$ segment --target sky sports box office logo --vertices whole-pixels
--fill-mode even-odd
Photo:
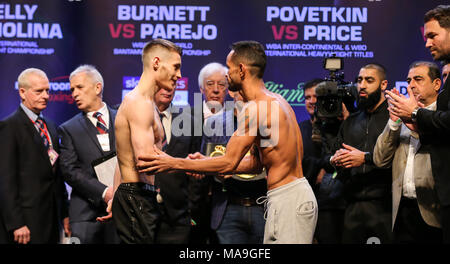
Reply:
[[[186,77],[181,77],[177,82],[177,84],[175,94],[173,99],[172,104],[178,106],[188,105],[188,78]],[[123,76],[123,80],[122,101],[126,94],[136,87],[139,81],[140,77],[138,76]]]

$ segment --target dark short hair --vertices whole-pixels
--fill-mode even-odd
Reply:
[[[410,69],[422,66],[426,66],[428,69],[428,76],[430,77],[431,81],[434,81],[436,79],[440,79],[441,77],[441,75],[439,67],[435,63],[426,61],[416,61],[412,63],[409,68]]]
[[[235,64],[243,63],[250,67],[250,73],[257,76],[259,78],[263,77],[266,65],[267,58],[264,49],[263,45],[256,41],[240,41],[232,44],[231,48],[234,52],[234,53],[231,59]]]
[[[305,83],[304,87],[303,88],[305,92],[308,89],[312,88],[322,82],[323,82],[323,80],[318,78],[315,78]]]
[[[162,39],[154,39],[146,43],[142,51],[142,62],[145,66],[146,55],[154,48],[157,47],[161,47],[166,49],[170,51],[174,51],[178,53],[181,57],[182,53],[182,49],[179,46],[168,40]]]
[[[450,27],[450,5],[438,5],[437,7],[427,12],[424,17],[424,23],[426,23],[430,21],[430,20],[434,20],[438,21],[439,25],[444,28],[449,29]]]
[[[378,71],[381,81],[386,80],[387,78],[387,72],[386,68],[382,65],[378,63],[372,62],[374,63],[370,63],[362,67],[362,69],[374,69]]]

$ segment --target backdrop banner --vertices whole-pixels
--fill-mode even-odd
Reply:
[[[14,111],[20,102],[17,89],[17,77],[24,68],[35,67],[46,71],[50,81],[50,103],[44,114],[60,124],[79,112],[70,94],[69,73],[81,64],[94,64],[104,77],[104,101],[111,105],[119,104],[126,93],[135,87],[142,71],[141,50],[144,44],[154,38],[164,38],[172,41],[183,47],[182,66],[182,78],[178,83],[174,105],[194,104],[194,94],[199,92],[198,83],[198,73],[203,66],[213,61],[224,64],[232,43],[241,40],[256,40],[264,45],[268,58],[264,81],[268,89],[283,96],[292,106],[299,122],[309,117],[304,106],[303,84],[311,79],[328,77],[329,72],[323,69],[323,59],[333,55],[344,58],[345,81],[354,81],[361,66],[370,62],[382,63],[388,70],[389,87],[396,87],[406,94],[406,78],[409,64],[417,60],[433,61],[423,39],[423,17],[426,12],[440,4],[448,4],[448,1],[428,0],[415,1],[401,0],[392,1],[380,0],[303,0],[299,1],[285,0],[194,0],[190,1],[166,0],[139,1],[131,0],[75,0],[31,1],[10,0],[0,2],[0,120]]]

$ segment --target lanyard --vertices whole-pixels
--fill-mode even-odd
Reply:
[[[44,126],[44,130],[39,126],[41,125],[37,125],[36,122],[30,119],[34,125],[36,127],[42,132],[43,132],[47,139],[50,147],[52,146],[52,144],[50,138],[48,134],[48,130],[45,122],[42,122]]]

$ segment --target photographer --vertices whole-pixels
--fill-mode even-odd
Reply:
[[[388,83],[385,68],[378,64],[368,64],[361,68],[357,79],[358,101],[359,111],[350,115],[341,125],[335,144],[335,153],[330,160],[331,164],[338,169],[338,177],[344,181],[344,196],[348,204],[345,211],[343,238],[343,243],[366,243],[369,238],[374,237],[378,238],[381,243],[392,243],[391,220],[391,169],[379,169],[374,166],[372,159],[372,155],[377,138],[384,128],[389,118],[388,106],[383,95]]]

